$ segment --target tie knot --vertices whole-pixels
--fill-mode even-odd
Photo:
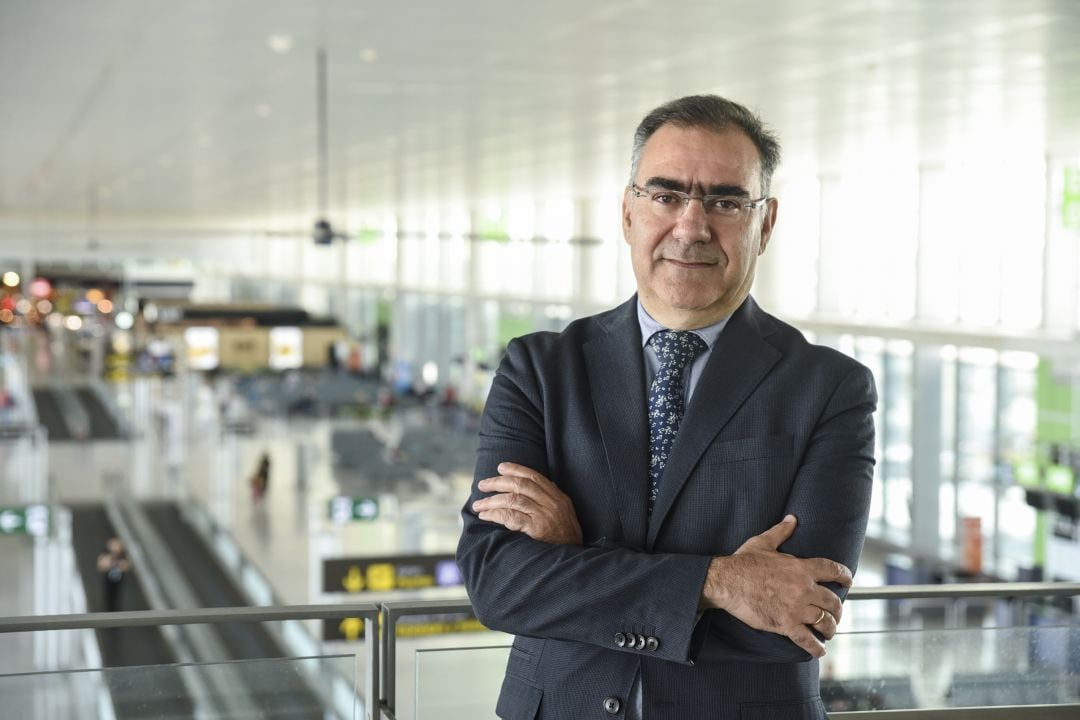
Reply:
[[[657,355],[661,368],[670,368],[679,372],[694,361],[696,357],[706,349],[706,343],[696,334],[689,331],[679,331],[663,330],[652,335],[648,342]]]

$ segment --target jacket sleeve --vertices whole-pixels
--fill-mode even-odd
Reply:
[[[877,399],[872,373],[862,365],[856,365],[843,379],[834,391],[815,427],[793,483],[785,510],[798,518],[797,530],[780,551],[802,558],[823,557],[842,563],[855,573],[863,547],[869,512],[874,464],[874,412]],[[697,653],[697,659],[711,661],[794,662],[810,660],[810,655],[784,636],[753,629],[723,611],[713,610],[705,613],[709,623],[703,644]],[[843,600],[848,589],[829,583],[829,588]]]
[[[471,509],[472,501],[484,496],[475,485],[480,479],[496,476],[499,462],[510,461],[529,466],[559,483],[550,473],[541,376],[528,342],[512,340],[493,382],[481,421],[478,459],[471,495],[462,512],[463,530],[456,555],[478,620],[489,628],[520,635],[582,642],[625,652],[637,651],[617,648],[615,634],[635,632],[658,640],[651,657],[687,663],[694,633],[699,599],[710,557],[706,556],[649,553],[599,544],[584,547],[543,543],[494,523],[481,521]]]

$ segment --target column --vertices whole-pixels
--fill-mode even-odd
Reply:
[[[911,521],[911,554],[917,558],[937,558],[940,554],[939,515],[939,497],[941,480],[940,461],[942,430],[941,395],[942,391],[940,345],[916,345],[913,357],[913,379],[914,393],[912,415],[912,443],[913,453],[911,467],[912,476]]]

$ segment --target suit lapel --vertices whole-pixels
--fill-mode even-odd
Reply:
[[[771,332],[771,322],[749,297],[731,317],[721,334],[695,389],[670,455],[648,529],[647,549],[652,547],[667,514],[705,450],[781,357],[781,353],[762,338]]]
[[[648,492],[648,438],[643,357],[637,312],[637,300],[635,296],[609,316],[604,332],[586,343],[583,348],[592,399],[607,459],[612,493],[627,543],[637,547],[643,546],[646,533],[646,503]]]

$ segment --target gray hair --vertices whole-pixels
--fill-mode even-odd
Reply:
[[[734,127],[744,132],[754,144],[760,156],[763,192],[768,194],[772,176],[780,161],[781,151],[779,139],[754,112],[739,104],[716,95],[695,95],[680,98],[667,103],[651,111],[641,122],[635,131],[632,154],[630,182],[635,183],[643,148],[650,137],[663,125],[670,124],[683,128],[701,128],[722,132]]]

